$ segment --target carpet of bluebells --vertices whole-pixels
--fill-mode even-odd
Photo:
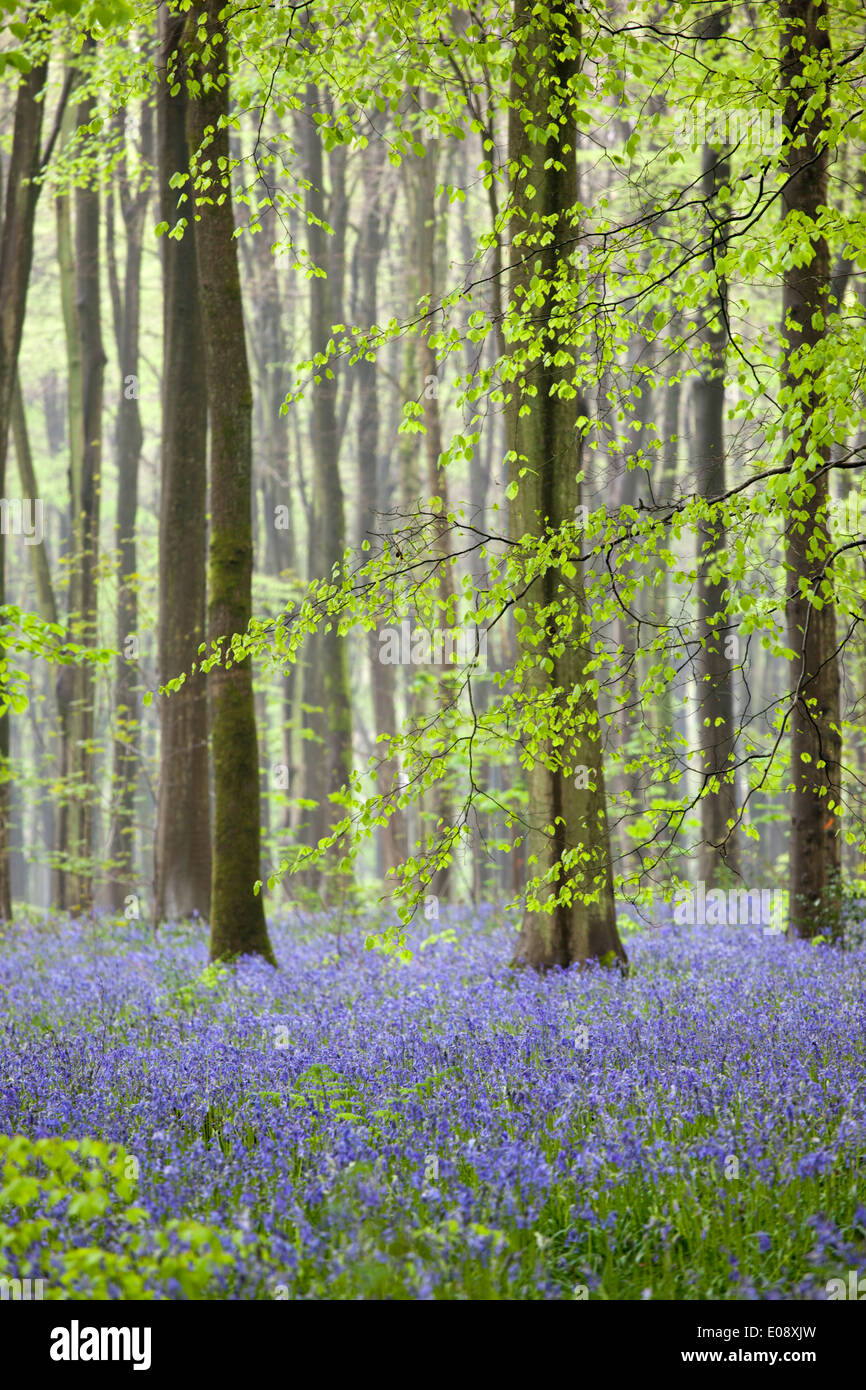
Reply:
[[[208,967],[206,932],[194,923],[152,931],[138,923],[53,921],[11,930],[0,942],[0,1136],[14,1136],[0,1194],[0,1275],[42,1278],[63,1297],[112,1296],[251,1298],[826,1298],[827,1281],[866,1267],[866,947],[797,944],[750,927],[655,926],[629,934],[630,976],[594,968],[538,976],[509,968],[514,931],[496,912],[454,911],[447,921],[423,924],[407,938],[413,959],[364,948],[364,929],[296,917],[271,924],[280,971],[249,959],[232,968]],[[93,1201],[99,1153],[126,1175]],[[91,1149],[57,1141],[102,1140]]]

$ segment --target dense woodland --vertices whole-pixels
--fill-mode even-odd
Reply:
[[[212,966],[277,964],[274,933],[319,921],[366,944],[383,970],[417,961],[418,937],[447,943],[454,923],[505,913],[495,952],[526,991],[579,962],[592,989],[639,989],[648,934],[688,927],[755,928],[779,971],[855,955],[866,887],[866,486],[866,19],[860,1],[479,0],[479,5],[207,0],[6,0],[0,45],[0,625],[0,950],[65,929],[68,941],[135,939],[147,954],[184,922],[205,933]]]
[[[214,952],[269,951],[262,909],[276,895],[379,901],[397,894],[406,911],[507,893],[525,904],[522,952],[538,964],[617,954],[614,894],[643,910],[682,882],[788,891],[791,930],[836,935],[845,883],[862,872],[861,521],[863,284],[862,19],[857,4],[804,4],[391,9],[364,17],[352,6],[157,7],[156,22],[127,8],[34,5],[5,35],[2,413],[5,636],[0,910],[99,908],[159,919],[195,912],[212,922]],[[412,635],[457,631],[463,646],[426,650]]]

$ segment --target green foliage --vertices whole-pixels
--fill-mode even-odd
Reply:
[[[11,707],[16,713],[25,710],[28,704],[27,688],[31,680],[25,668],[11,658],[26,656],[55,665],[65,665],[86,662],[99,666],[106,666],[117,653],[108,648],[91,648],[70,640],[62,626],[44,620],[36,613],[26,611],[14,605],[0,605],[0,675],[0,713]]]
[[[217,1279],[233,1262],[217,1229],[195,1220],[169,1220],[163,1228],[152,1229],[150,1213],[133,1202],[137,1184],[138,1162],[121,1148],[95,1139],[69,1140],[50,1138],[35,1140],[19,1135],[0,1137],[0,1271],[4,1277],[45,1280],[45,1299],[149,1299],[178,1296],[192,1300],[219,1295]],[[50,1236],[56,1225],[51,1216],[59,1210],[65,1211],[65,1223],[80,1231],[80,1240],[59,1250]]]
[[[162,1005],[169,1015],[181,1017],[208,1011],[212,1004],[215,993],[221,984],[231,977],[231,972],[228,962],[218,961],[207,965],[194,980],[181,980]]]

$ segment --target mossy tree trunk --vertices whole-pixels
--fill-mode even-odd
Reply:
[[[203,159],[210,161],[210,173],[194,177],[193,196],[210,425],[210,538],[208,627],[211,640],[223,638],[223,660],[209,674],[215,810],[211,907],[211,959],[254,953],[275,964],[265,922],[262,895],[253,891],[260,876],[260,820],[258,755],[251,660],[233,660],[229,652],[232,635],[246,633],[252,611],[252,395],[246,348],[229,170],[227,37],[220,0],[207,0],[198,13],[205,13],[210,46],[207,61],[191,55],[190,74],[196,84],[187,107],[187,139],[192,157],[204,144]],[[199,16],[193,11],[187,31],[190,55],[196,50],[195,23]]]
[[[554,322],[550,295],[541,307],[530,294],[530,284],[537,274],[568,273],[560,243],[576,233],[571,213],[577,198],[575,110],[568,87],[577,69],[579,33],[574,7],[554,2],[544,20],[534,17],[531,0],[515,0],[513,25],[517,47],[510,94],[509,153],[514,208],[509,284],[512,307],[519,321],[511,326],[511,353],[519,374],[512,384],[508,418],[512,479],[518,486],[512,516],[515,537],[540,536],[574,518],[579,499],[580,435],[576,422],[587,406],[568,385],[575,372],[562,322]],[[525,728],[525,741],[537,737],[538,747],[528,774],[528,872],[535,877],[551,871],[554,880],[540,889],[538,907],[527,904],[514,960],[541,969],[595,959],[626,964],[626,955],[617,931],[596,698],[585,676],[587,645],[582,620],[586,606],[579,562],[567,576],[555,558],[533,583],[524,600],[528,624],[541,643],[536,655],[547,660],[547,671],[537,662],[528,670],[523,696],[537,715],[535,729]]]
[[[787,345],[783,373],[788,413],[795,399],[802,401],[802,424],[789,433],[789,467],[796,476],[787,517],[787,606],[788,644],[795,654],[790,671],[795,699],[790,717],[792,798],[789,865],[790,933],[805,938],[839,931],[841,844],[838,811],[841,780],[840,683],[833,595],[823,573],[831,546],[828,517],[830,445],[811,438],[811,420],[823,403],[815,378],[825,369],[823,362],[824,321],[829,310],[830,272],[828,241],[813,230],[828,203],[828,152],[823,138],[829,114],[829,90],[824,86],[830,58],[827,0],[789,0],[781,5],[782,29],[781,78],[785,94],[786,180],[783,186],[783,216],[790,221],[790,237],[798,252],[784,277],[782,336]],[[815,465],[803,460],[816,452]]]

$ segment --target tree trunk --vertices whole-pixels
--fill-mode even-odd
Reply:
[[[448,626],[447,614],[454,611],[454,589],[451,563],[450,529],[447,519],[449,507],[447,474],[438,467],[442,449],[442,432],[438,393],[438,360],[429,342],[435,323],[428,313],[433,308],[436,285],[436,176],[438,141],[427,140],[425,157],[418,161],[415,209],[419,300],[426,302],[428,318],[419,338],[419,360],[424,416],[427,496],[440,498],[439,514],[443,517],[434,542],[434,551],[440,558],[438,570],[438,599],[443,606],[441,626]],[[447,745],[444,770],[433,791],[434,821],[434,838],[448,830],[454,819],[454,799],[447,762]],[[447,713],[456,697],[458,682],[439,671],[436,696],[441,730],[448,730]],[[440,899],[448,896],[451,877],[450,865],[442,865],[433,872],[429,890]]]
[[[736,789],[731,768],[736,732],[734,700],[734,670],[738,663],[736,635],[727,631],[724,611],[727,582],[723,575],[714,579],[712,572],[715,555],[724,554],[728,538],[717,508],[711,519],[698,527],[698,632],[699,642],[697,702],[703,780],[709,789],[701,802],[701,836],[698,876],[708,888],[717,886],[723,865],[737,873],[739,866],[735,833],[727,824],[736,817]],[[702,338],[707,351],[693,384],[696,466],[695,471],[699,493],[706,498],[722,495],[725,489],[725,363],[727,339],[727,283],[716,272],[716,261],[726,253],[727,237],[724,208],[718,216],[718,194],[730,177],[730,167],[724,151],[705,143],[702,153],[702,190],[707,210],[706,235],[713,241],[704,266],[711,289],[705,306]],[[724,7],[715,12],[704,27],[703,38],[709,41],[722,39],[728,25],[728,13]]]
[[[556,630],[556,620],[569,596],[573,596],[580,624],[587,608],[579,564],[568,578],[554,560],[526,594],[527,619],[534,631],[543,623],[542,651],[551,668],[546,672],[536,661],[527,674],[525,724],[537,709],[538,726],[524,729],[527,738],[537,734],[540,746],[529,771],[529,872],[538,876],[551,869],[555,878],[540,890],[540,907],[527,903],[515,960],[540,969],[594,959],[627,962],[616,924],[601,745],[595,699],[585,680],[586,640],[582,630]],[[545,26],[533,16],[532,0],[514,0],[514,29],[517,36],[509,110],[509,158],[514,172],[512,237],[509,285],[512,304],[519,313],[532,278],[545,271],[550,284],[560,260],[555,243],[574,231],[569,215],[577,202],[576,127],[574,110],[567,100],[559,115],[554,106],[576,69],[579,34],[576,12],[562,0],[555,0]],[[575,394],[570,399],[558,389],[573,377],[574,361],[555,367],[542,354],[567,355],[566,343],[553,326],[538,326],[539,310],[532,300],[526,329],[542,351],[528,359],[524,342],[512,342],[512,352],[521,372],[510,388],[509,444],[513,482],[518,485],[513,517],[514,536],[539,536],[573,518],[579,499],[580,438],[576,419],[589,410]],[[549,725],[561,721],[562,745],[557,749]],[[527,126],[546,131],[546,140],[531,139]],[[564,864],[564,858],[577,850],[583,862]],[[556,895],[566,899],[544,910]]]
[[[80,495],[83,466],[83,382],[82,345],[76,289],[71,194],[63,191],[55,200],[58,271],[67,367],[66,405],[69,462],[68,485],[70,504],[69,528],[65,540],[65,558],[71,576],[80,562],[78,549],[79,531],[75,519],[75,498]],[[79,735],[76,670],[72,665],[59,667],[55,684],[59,721],[60,743],[61,790],[56,825],[54,900],[60,910],[70,910],[75,901],[75,882],[72,870],[73,840],[73,799],[76,793],[76,740]],[[63,115],[61,141],[64,149],[75,130],[74,112],[69,106]],[[75,598],[71,584],[68,599],[68,619],[71,632],[75,609]]]
[[[6,496],[6,469],[11,411],[33,250],[33,226],[40,185],[35,181],[40,169],[40,142],[43,112],[42,96],[47,74],[47,63],[36,64],[19,84],[16,96],[13,137],[0,242],[0,496]],[[12,905],[9,860],[9,711],[0,713],[0,921],[11,921]],[[0,603],[5,602],[5,537],[0,530]]]
[[[330,799],[348,782],[352,767],[352,717],[345,643],[332,620],[329,631],[321,630],[306,644],[303,689],[305,739],[303,743],[303,797],[316,805],[304,814],[309,818],[303,841],[312,847],[329,834],[343,810]],[[337,380],[323,371],[312,395],[313,493],[309,546],[309,579],[329,576],[334,565],[341,562],[345,546],[344,502],[338,463]],[[318,89],[311,84],[307,87],[305,135],[308,213],[322,222],[325,218],[321,136],[311,117],[318,107]],[[311,355],[324,353],[330,334],[334,292],[326,277],[314,276],[310,282]],[[331,269],[327,232],[314,222],[309,227],[309,254],[316,267]],[[322,864],[307,880],[323,893],[328,890]],[[332,267],[339,280],[340,263]]]
[[[143,227],[151,195],[148,177],[134,193],[129,184],[124,156],[118,179],[119,201],[126,234],[126,260],[122,290],[117,273],[113,242],[113,214],[107,218],[107,250],[120,374],[116,445],[118,484],[116,519],[116,543],[119,555],[116,642],[121,653],[116,670],[112,813],[107,855],[109,877],[107,898],[110,909],[120,912],[131,889],[134,872],[134,803],[140,752],[140,704],[137,686],[137,651],[127,656],[128,639],[137,638],[138,608],[134,576],[137,570],[136,527],[139,464],[143,439],[138,400],[140,289]],[[147,102],[142,107],[142,155],[149,165],[152,161],[151,112]]]
[[[158,673],[160,685],[191,669],[205,635],[207,515],[207,394],[197,268],[197,227],[191,216],[180,240],[167,235],[162,239],[163,321],[162,431],[160,467]],[[206,678],[196,673],[169,697],[159,700],[160,741],[155,844],[155,918],[209,917],[212,868]],[[180,216],[177,190],[170,186],[172,176],[187,169],[189,161],[186,140],[186,81],[180,44],[185,16],[170,15],[165,3],[159,9],[160,51],[157,96],[157,156],[161,219],[173,229]],[[173,96],[170,89],[174,82],[180,87]]]
[[[286,365],[288,354],[285,321],[290,305],[282,299],[276,259],[270,248],[278,239],[277,219],[272,206],[261,211],[261,233],[241,240],[251,281],[255,332],[250,339],[257,378],[254,455],[264,518],[263,566],[266,573],[275,578],[287,574],[295,581],[298,561],[291,479],[288,417],[280,412],[288,387]],[[282,674],[282,700],[281,759],[288,772],[279,826],[283,832],[291,829],[290,801],[294,791],[293,708],[296,695],[297,663],[286,663]],[[266,767],[264,773],[271,795],[270,769]]]
[[[377,548],[374,534],[382,529],[382,514],[387,508],[380,484],[380,420],[377,363],[362,357],[356,366],[359,414],[358,425],[358,485],[359,495],[357,548],[367,539],[373,552]],[[363,331],[373,326],[378,318],[378,267],[387,232],[383,205],[385,158],[384,141],[371,141],[363,152],[365,198],[358,244],[359,286],[358,324]],[[374,629],[367,636],[374,728],[374,735],[394,735],[397,731],[393,666],[381,662],[381,648]],[[378,832],[378,869],[382,877],[406,859],[408,851],[405,814],[397,808]],[[377,791],[383,796],[395,795],[399,786],[399,759],[383,757],[377,771]]]
[[[32,456],[26,415],[19,377],[16,372],[12,404],[11,425],[23,497],[36,499],[41,496]],[[39,615],[47,623],[58,624],[59,616],[46,538],[42,543],[28,547],[36,592]],[[56,803],[53,797],[44,794],[40,799],[40,832],[46,856],[39,865],[42,907],[52,906],[50,853],[56,842]],[[43,736],[44,721],[36,714],[31,700],[29,713],[36,754],[41,765],[45,765],[47,753]],[[45,662],[41,683],[47,703],[56,705],[56,694],[49,664]],[[53,780],[56,776],[56,769],[52,762],[49,774]]]
[[[216,38],[207,65],[196,56],[192,73],[202,85],[187,107],[187,137],[191,157],[206,142],[203,158],[211,163],[211,175],[196,174],[192,190],[196,220],[197,264],[204,337],[210,432],[211,517],[208,624],[210,641],[222,640],[223,658],[209,675],[215,806],[210,952],[212,959],[255,953],[276,964],[265,923],[262,895],[253,891],[261,876],[258,756],[251,659],[233,660],[229,654],[232,635],[246,633],[252,613],[252,397],[247,356],[230,180],[227,117],[230,104],[225,29],[220,0],[206,0],[200,12],[207,16],[208,35]],[[191,47],[195,45],[195,11],[186,30]]]
[[[656,341],[647,342],[640,329],[648,323],[648,315],[642,314],[635,318],[628,345],[627,367],[630,386],[638,393],[624,448],[615,465],[618,471],[613,490],[614,504],[617,509],[647,505],[651,490],[648,485],[651,454],[651,425],[654,415],[655,393],[650,376],[657,356]],[[622,803],[633,813],[641,806],[646,794],[641,774],[645,765],[641,750],[645,745],[646,713],[641,687],[640,665],[643,631],[627,612],[620,610],[615,622],[615,643],[623,649],[620,659],[622,674],[618,689],[618,735],[622,751],[622,763],[612,786],[612,795],[618,810]],[[634,862],[631,842],[621,824],[618,849],[624,865]],[[633,595],[629,608],[639,617],[643,617],[642,595],[638,592]],[[638,559],[633,568],[638,575],[644,567]],[[643,265],[648,265],[648,254],[644,252]]]
[[[41,496],[35,472],[25,410],[18,373],[16,371],[11,408],[11,427],[23,497],[35,499]],[[44,542],[28,547],[36,591],[39,614],[45,622],[56,624],[58,620],[58,611],[52,578],[47,546]]]
[[[76,555],[71,584],[71,610],[80,640],[90,647],[97,644],[97,622],[100,506],[102,465],[103,385],[106,359],[101,332],[100,277],[100,196],[97,184],[76,188],[74,244],[77,317],[81,343],[82,437],[81,470],[72,493],[73,531]],[[71,879],[70,910],[89,910],[93,904],[93,872],[95,804],[94,751],[96,683],[93,663],[82,662],[74,668],[73,729],[71,743],[76,789],[70,807],[70,847],[76,863]],[[95,100],[88,96],[78,105],[77,118],[79,127],[92,121],[95,110]]]
[[[789,876],[789,933],[808,938],[820,933],[835,936],[839,929],[841,848],[837,811],[841,782],[840,691],[833,592],[822,573],[831,544],[827,511],[829,448],[820,449],[816,464],[804,461],[817,448],[810,436],[812,417],[823,403],[820,388],[813,380],[824,370],[821,355],[830,284],[829,250],[825,237],[809,231],[827,204],[828,152],[822,138],[828,118],[828,96],[817,102],[813,66],[830,64],[827,0],[785,0],[781,6],[782,30],[781,76],[785,95],[786,181],[783,187],[783,218],[795,218],[789,234],[800,252],[784,276],[782,334],[787,346],[782,378],[789,413],[796,398],[802,401],[803,424],[787,432],[792,485],[787,530],[787,608],[788,646],[795,652],[791,676],[796,699],[791,714],[792,795]],[[811,245],[811,258],[803,258],[803,245]]]
[[[666,384],[662,425],[663,441],[661,478],[656,493],[657,505],[669,507],[675,499],[679,479],[682,387],[679,377],[683,365],[681,353],[668,352],[669,374]],[[677,715],[674,699],[675,693],[674,685],[668,681],[663,691],[656,699],[656,736],[669,749],[673,748],[673,732]],[[656,621],[664,624],[670,619],[675,590],[668,567],[664,566],[658,593]],[[676,319],[670,328],[672,340],[676,341],[682,329]],[[672,781],[666,780],[665,796],[674,798],[676,794]],[[675,642],[673,630],[669,628],[666,644]]]

